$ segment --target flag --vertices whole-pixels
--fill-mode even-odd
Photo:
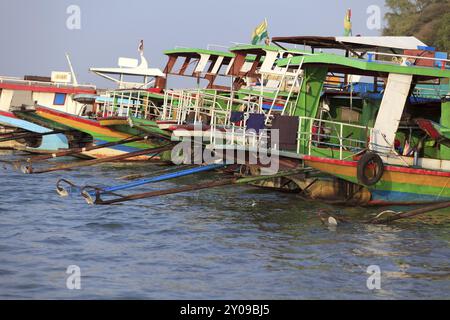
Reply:
[[[252,44],[255,45],[267,38],[268,38],[268,30],[267,32],[268,26],[267,19],[266,19],[253,31],[252,38]]]
[[[410,154],[412,150],[410,145],[408,141],[409,140],[406,140],[403,151],[402,155],[405,156],[409,156],[409,154]]]
[[[351,9],[348,9],[345,17],[344,24],[344,36],[351,36],[352,34],[352,24],[351,19],[352,13]]]
[[[144,51],[144,40],[141,40],[139,44],[138,50],[142,55]]]

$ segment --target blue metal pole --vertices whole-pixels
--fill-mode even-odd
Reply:
[[[202,166],[177,172],[166,174],[160,176],[154,177],[147,179],[143,179],[139,180],[129,183],[121,185],[105,188],[100,191],[100,193],[105,193],[118,191],[132,188],[147,184],[152,183],[168,180],[175,178],[186,176],[197,173],[209,171],[221,168],[227,166],[224,164],[214,164],[212,165]],[[97,193],[94,191],[89,193],[93,196]]]

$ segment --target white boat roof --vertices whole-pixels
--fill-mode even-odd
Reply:
[[[275,43],[285,43],[310,46],[317,48],[342,49],[349,48],[354,50],[365,49],[385,48],[392,49],[417,49],[418,46],[425,46],[427,45],[415,37],[409,36],[350,36],[340,37],[312,36],[293,36],[289,37],[273,37],[272,40]]]
[[[156,68],[90,68],[89,70],[92,72],[108,74],[120,75],[139,76],[163,77],[165,77],[165,75],[160,69]]]
[[[361,37],[352,36],[350,37],[336,37],[336,41],[347,43],[365,45],[383,47],[387,48],[406,49],[417,49],[418,46],[428,46],[418,39],[412,36],[359,36]]]

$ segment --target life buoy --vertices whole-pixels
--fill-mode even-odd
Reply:
[[[357,167],[357,174],[358,182],[364,185],[369,186],[375,185],[379,181],[383,175],[384,171],[384,165],[382,160],[378,154],[370,152],[367,152],[359,159]],[[375,174],[369,178],[366,174],[366,170],[370,164],[371,165],[375,166]]]

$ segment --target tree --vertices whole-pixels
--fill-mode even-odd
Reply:
[[[426,43],[428,45],[437,47],[440,50],[450,52],[450,0],[386,0],[386,5],[390,11],[384,16],[387,22],[387,26],[383,31],[383,35],[390,36],[414,36]]]

